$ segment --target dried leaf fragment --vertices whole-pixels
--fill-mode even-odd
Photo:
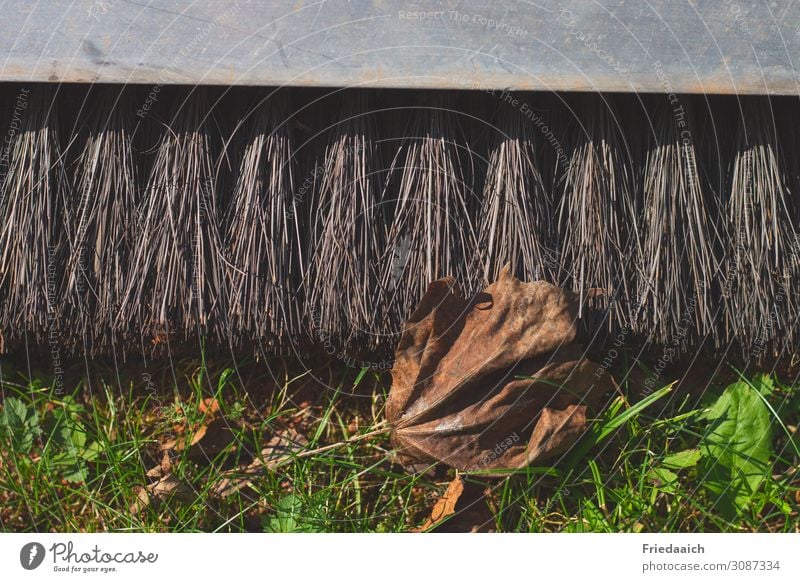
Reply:
[[[166,475],[156,482],[146,487],[151,496],[161,500],[172,498],[187,502],[195,498],[195,490],[175,475],[171,473]]]
[[[454,480],[450,482],[447,489],[437,501],[432,508],[431,513],[422,526],[413,531],[420,532],[429,530],[456,513],[456,505],[464,490],[464,483],[458,474]]]
[[[181,502],[188,503],[192,502],[196,497],[196,493],[193,488],[171,473],[161,477],[159,480],[144,487],[138,486],[134,488],[136,498],[128,510],[133,514],[137,514],[142,511],[154,501],[165,501],[173,499]],[[153,474],[160,474],[160,467],[157,467],[148,472],[148,475]]]
[[[274,469],[297,452],[305,448],[308,444],[307,437],[290,428],[283,432],[272,437],[261,451],[258,457],[245,467],[226,472],[224,477],[213,487],[211,493],[221,498],[225,498],[246,486],[256,477]]]

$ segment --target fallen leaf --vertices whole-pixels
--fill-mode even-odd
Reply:
[[[148,506],[150,502],[150,498],[145,487],[139,486],[133,487],[136,498],[129,508],[129,512],[132,514],[138,514]]]
[[[167,451],[175,449],[178,443],[178,440],[174,438],[171,438],[164,440],[159,443],[159,449],[162,451]]]
[[[160,465],[161,472],[162,476],[170,472],[172,467],[171,456],[170,451],[166,450],[162,452],[162,457]]]
[[[555,457],[570,448],[587,428],[586,413],[596,407],[602,395],[612,388],[610,376],[584,357],[583,348],[575,342],[577,331],[577,298],[573,293],[544,282],[525,283],[516,279],[506,266],[497,281],[470,300],[464,299],[450,277],[432,283],[406,325],[397,348],[385,413],[392,427],[392,440],[401,462],[406,466],[422,462],[438,461],[464,471],[517,469]]]
[[[231,426],[230,422],[224,418],[218,418],[203,426],[195,435],[192,439],[190,447],[186,454],[189,459],[197,462],[210,460],[215,458],[236,440],[236,436],[235,427]],[[176,447],[177,451],[183,450]]]
[[[284,461],[290,458],[296,452],[303,449],[309,444],[305,436],[290,428],[283,432],[272,437],[261,451],[259,456],[248,465],[225,473],[223,478],[212,488],[211,493],[221,498],[225,498],[246,486],[256,477],[274,469]]]
[[[179,453],[185,450],[190,449],[190,458],[212,458],[230,444],[236,438],[233,429],[227,419],[218,418],[206,424],[199,425],[196,429],[176,438],[172,438],[162,441],[160,445],[160,450],[165,451],[173,450]]]
[[[455,514],[456,505],[464,490],[464,483],[458,474],[454,480],[450,482],[447,489],[437,501],[432,508],[431,513],[422,526],[412,531],[419,532],[427,531],[438,525],[451,516]]]
[[[215,398],[206,398],[201,401],[198,407],[199,411],[204,414],[208,416],[213,416],[219,412],[220,408],[218,400]]]
[[[147,472],[148,477],[159,477],[157,481],[145,487],[139,486],[134,487],[133,491],[136,495],[136,498],[129,508],[130,513],[137,514],[142,511],[154,501],[162,502],[172,498],[182,502],[190,502],[194,500],[196,496],[195,491],[188,485],[173,474],[162,475],[162,469],[160,465]]]
[[[254,463],[262,465],[269,470],[282,461],[288,458],[294,453],[305,448],[308,444],[307,438],[302,434],[293,429],[289,429],[272,437],[261,451],[260,458],[255,460]]]
[[[147,486],[147,492],[153,497],[160,500],[164,500],[174,498],[185,502],[192,501],[195,497],[195,490],[176,476],[170,473],[162,478],[157,482]]]
[[[191,446],[195,445],[203,439],[207,433],[208,427],[207,425],[201,425],[192,433],[190,438],[186,438],[179,440],[175,448],[176,452],[180,452]]]
[[[146,472],[146,476],[150,478],[154,478],[159,479],[164,475],[164,472],[161,465],[157,465]]]

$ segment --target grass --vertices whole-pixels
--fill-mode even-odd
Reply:
[[[328,365],[305,370],[284,360],[229,366],[189,360],[147,372],[96,371],[90,380],[73,380],[72,389],[59,394],[54,384],[3,367],[0,421],[0,531],[206,531],[401,532],[419,529],[455,473],[437,465],[412,474],[395,464],[382,410],[389,384],[389,375]],[[800,389],[764,377],[744,376],[728,390],[709,390],[698,398],[669,385],[637,399],[633,387],[612,396],[583,439],[560,462],[492,478],[475,473],[461,475],[469,491],[455,514],[439,530],[610,532],[799,531],[800,481],[796,432],[800,411]],[[771,428],[756,435],[746,433],[754,418]],[[225,497],[218,491],[232,480],[242,487]],[[258,458],[269,468],[247,473]],[[735,416],[750,415],[737,425]]]

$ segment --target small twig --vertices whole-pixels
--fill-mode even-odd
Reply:
[[[314,449],[302,451],[284,458],[271,465],[273,469],[283,465],[295,459],[308,457],[337,448],[344,445],[366,440],[375,436],[388,432],[391,428],[385,420],[375,425],[376,428],[370,432],[354,436],[348,439]]]

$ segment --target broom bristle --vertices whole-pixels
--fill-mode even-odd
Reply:
[[[588,290],[597,290],[588,305],[609,311],[609,325],[625,325],[631,321],[627,311],[633,295],[631,262],[639,252],[637,220],[637,210],[631,185],[631,172],[629,157],[625,155],[624,140],[610,102],[583,96],[580,103],[578,124],[573,139],[574,145],[567,170],[561,180],[561,197],[558,215],[559,238],[561,242],[560,283],[583,295],[582,310]]]
[[[700,182],[694,140],[693,125],[689,103],[684,103],[678,111],[663,98],[656,103],[653,124],[655,134],[645,162],[643,190],[643,251],[639,271],[637,307],[639,332],[660,342],[677,342],[683,345],[694,337],[708,335],[713,330],[715,282],[719,267],[714,251],[719,241],[713,221],[713,213]]]
[[[781,335],[793,332],[795,314],[793,307],[791,283],[797,272],[796,232],[792,220],[792,211],[788,203],[787,177],[779,150],[774,116],[769,98],[755,97],[741,99],[741,114],[736,136],[736,149],[731,170],[730,190],[725,205],[727,244],[728,253],[724,262],[725,289],[723,294],[726,310],[734,336],[747,353],[763,354],[768,346]]]
[[[309,219],[309,238],[310,250],[306,280],[306,311],[312,336],[334,339],[343,346],[373,348],[381,343],[382,336],[376,316],[381,310],[379,305],[380,259],[384,252],[386,229],[381,206],[379,176],[374,165],[378,160],[374,122],[365,92],[342,94],[336,123],[328,131],[322,160],[314,169],[314,194]]]
[[[222,287],[220,279],[221,245],[216,192],[209,98],[204,89],[195,89],[183,100],[178,100],[159,144],[143,197],[135,250],[129,269],[130,277],[117,320],[121,327],[134,320],[144,336],[158,342],[166,335],[183,331],[184,337],[209,331],[211,321],[221,326],[219,315]]]
[[[458,124],[457,115],[440,96],[416,110],[411,126],[390,166],[383,201],[393,201],[394,211],[383,262],[382,289],[387,298],[381,302],[387,308],[393,329],[397,331],[423,295],[430,282],[445,276],[453,276],[470,291],[474,283],[470,275],[475,271],[470,261],[478,260],[476,222],[473,209],[477,208],[472,181],[472,153]]]
[[[579,96],[577,114],[569,107],[574,97],[556,96],[547,104],[548,120],[505,91],[497,102],[485,94],[388,92],[396,107],[370,109],[388,93],[338,90],[334,115],[304,117],[296,102],[331,108],[324,94],[290,89],[265,94],[244,114],[237,108],[255,95],[252,89],[233,90],[228,98],[231,127],[217,125],[209,89],[167,89],[147,95],[171,114],[157,123],[155,102],[134,112],[131,88],[79,89],[87,112],[74,111],[72,100],[47,85],[0,96],[13,109],[0,162],[0,349],[56,339],[65,351],[99,353],[136,343],[137,336],[159,345],[172,336],[206,339],[240,350],[249,344],[264,355],[314,343],[354,357],[389,349],[432,280],[453,275],[468,295],[494,280],[507,263],[522,280],[546,279],[579,292],[585,330],[605,334],[623,326],[638,338],[682,349],[701,344],[738,344],[744,356],[760,357],[799,341],[794,324],[800,313],[800,205],[793,199],[800,185],[793,103],[765,97],[704,99],[709,112],[694,117],[688,97]],[[572,115],[577,119],[563,149],[550,120]],[[737,127],[724,122],[734,109],[741,114]],[[58,108],[63,118],[76,121],[58,127]],[[138,147],[146,134],[154,147]],[[301,187],[296,171],[308,169]],[[787,121],[775,122],[775,106]],[[478,120],[492,118],[493,131]]]
[[[82,332],[91,349],[96,340],[102,347],[108,343],[117,310],[122,300],[128,278],[127,268],[133,247],[139,198],[131,122],[131,108],[127,93],[111,89],[94,89],[85,127],[81,128],[80,151],[73,187],[72,242],[66,265],[65,284],[69,312],[64,318]]]
[[[481,254],[479,278],[486,284],[495,281],[506,264],[510,264],[515,275],[524,280],[554,280],[553,249],[553,206],[550,194],[545,187],[539,168],[540,147],[530,121],[522,118],[517,109],[501,106],[496,124],[496,130],[489,149],[488,168],[483,190],[482,203],[479,218],[478,250]]]
[[[0,310],[4,338],[10,339],[32,334],[37,341],[42,341],[48,332],[57,330],[60,322],[63,262],[69,237],[64,231],[69,221],[67,203],[68,187],[59,138],[56,93],[50,86],[44,86],[31,89],[22,89],[18,95],[15,116],[10,126],[14,128],[8,155],[7,170],[2,185],[0,205],[0,292],[2,299]]]
[[[262,99],[250,113],[238,122],[235,132],[243,132],[245,142],[226,219],[225,245],[227,260],[225,267],[228,300],[226,306],[230,341],[258,340],[275,349],[283,346],[289,337],[299,332],[300,313],[295,289],[299,281],[300,247],[296,204],[294,198],[294,148],[288,117],[288,103],[284,93],[274,93]]]

